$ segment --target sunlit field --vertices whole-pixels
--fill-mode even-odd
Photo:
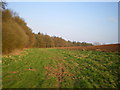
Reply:
[[[118,58],[120,58],[119,53],[111,52],[90,51],[72,50],[59,49],[47,48],[35,48],[33,49],[27,49],[22,52],[18,55],[7,55],[3,56],[2,61],[3,84],[3,88],[114,88],[118,87],[118,78],[119,62]]]
[[[49,88],[53,88],[57,89],[62,88],[120,88],[119,73],[120,65],[119,61],[120,57],[120,43],[118,39],[118,12],[120,3],[116,2],[109,2],[109,0],[106,2],[76,2],[73,0],[65,0],[63,1],[57,0],[53,2],[49,1],[49,2],[43,0],[31,2],[31,0],[25,0],[22,2],[19,0],[15,1],[1,0],[0,5],[1,14],[0,31],[1,35],[0,37],[1,41],[0,46],[1,46],[0,51],[0,58],[3,57],[0,61],[1,68],[0,73],[1,72],[1,85],[3,89],[7,88]]]

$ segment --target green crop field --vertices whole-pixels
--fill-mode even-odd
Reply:
[[[3,88],[114,88],[118,87],[118,79],[119,61],[118,59],[120,58],[119,53],[112,53],[95,51],[91,51],[71,50],[59,49],[49,48],[36,48],[32,49],[27,49],[23,51],[20,55],[11,55],[3,56],[2,61],[2,80]]]

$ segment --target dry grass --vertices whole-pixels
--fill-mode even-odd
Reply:
[[[12,53],[6,54],[2,53],[2,57],[10,57],[12,55],[23,55],[23,53],[21,52],[23,52],[27,49],[29,48],[24,48],[22,49],[16,49],[11,52]]]

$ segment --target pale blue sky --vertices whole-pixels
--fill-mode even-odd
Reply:
[[[24,18],[30,28],[36,33],[40,31],[40,32],[45,34],[46,33],[51,36],[58,36],[62,37],[66,40],[69,40],[74,41],[72,40],[83,42],[81,41],[90,42],[110,43],[117,43],[118,41],[118,3],[116,2],[42,2],[9,2],[7,7],[18,13],[20,17]]]

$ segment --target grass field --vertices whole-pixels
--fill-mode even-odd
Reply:
[[[27,49],[23,51],[20,55],[13,55],[3,56],[2,61],[2,65],[3,73],[2,71],[3,77],[3,88],[114,88],[118,87],[118,78],[119,62],[118,58],[120,58],[119,53],[105,52],[95,51],[91,51],[71,50],[60,49],[46,48],[37,48],[35,49]]]

